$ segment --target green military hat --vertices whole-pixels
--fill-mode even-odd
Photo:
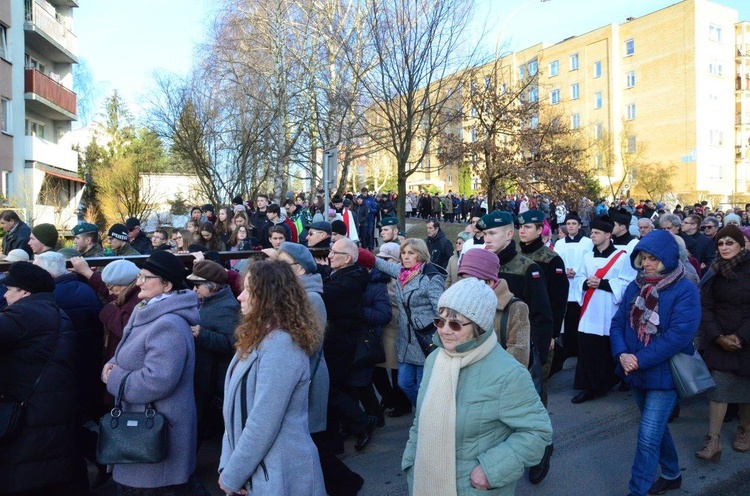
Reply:
[[[393,225],[397,226],[399,222],[397,217],[393,217],[389,216],[390,217],[386,217],[382,218],[378,225],[380,228],[387,226],[393,226]]]
[[[513,219],[510,213],[503,211],[497,211],[497,210],[481,217],[479,221],[477,221],[476,226],[480,231],[497,227],[500,227],[513,224]]]
[[[98,232],[98,227],[94,224],[84,222],[75,226],[72,230],[73,234],[76,235],[87,233]]]
[[[543,223],[545,219],[544,213],[538,210],[528,210],[517,217],[516,221],[518,225],[521,225],[533,223]]]

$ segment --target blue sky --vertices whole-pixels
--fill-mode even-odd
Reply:
[[[129,0],[124,2],[109,0],[90,0],[81,3],[81,7],[74,12],[74,31],[78,37],[80,57],[85,60],[97,86],[97,95],[102,98],[116,89],[126,98],[134,114],[139,115],[140,103],[152,87],[154,71],[166,71],[184,74],[190,70],[194,55],[209,31],[217,1],[205,0]],[[510,49],[518,50],[539,42],[556,43],[569,36],[581,34],[613,22],[622,23],[629,16],[637,17],[673,4],[676,0],[551,0],[544,2],[537,0],[476,0],[477,13],[476,32],[486,31],[488,48],[494,49],[498,39]],[[718,3],[738,9],[740,20],[750,20],[750,0],[722,0]]]

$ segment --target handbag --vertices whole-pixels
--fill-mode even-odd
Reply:
[[[417,341],[425,356],[426,357],[438,347],[433,343],[433,337],[437,329],[432,322],[426,326],[420,329],[415,329],[413,325],[411,317],[410,302],[413,292],[410,293],[406,303],[405,308],[407,315],[407,323],[409,328],[413,329]],[[409,342],[411,342],[411,335],[409,335]]]
[[[707,392],[716,388],[716,384],[700,354],[694,349],[692,354],[678,353],[670,359],[670,367],[678,396],[682,399],[689,398]]]
[[[157,412],[151,402],[147,404],[143,412],[125,412],[122,408],[122,398],[127,378],[131,373],[127,373],[121,381],[113,409],[102,417],[99,424],[99,434],[96,455],[98,463],[106,465],[142,463],[157,463],[163,461],[167,455],[167,423],[164,415]]]
[[[356,349],[352,365],[356,367],[374,366],[377,364],[385,362],[386,359],[381,337],[378,332],[373,329],[360,331]]]

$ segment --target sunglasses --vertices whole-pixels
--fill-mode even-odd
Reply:
[[[720,247],[725,246],[730,247],[736,245],[734,244],[738,244],[734,241],[732,240],[729,240],[725,241],[721,241],[717,242],[717,246]]]
[[[466,326],[471,325],[471,322],[462,323],[462,322],[455,320],[448,320],[438,317],[433,320],[434,325],[439,329],[442,329],[447,323],[450,330],[454,332],[458,332],[462,330],[462,328]]]

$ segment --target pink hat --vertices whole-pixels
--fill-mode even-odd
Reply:
[[[483,280],[491,280],[494,284],[499,280],[498,275],[500,268],[499,260],[496,254],[492,251],[479,249],[472,249],[463,254],[460,264],[458,268],[457,275],[466,275]]]

